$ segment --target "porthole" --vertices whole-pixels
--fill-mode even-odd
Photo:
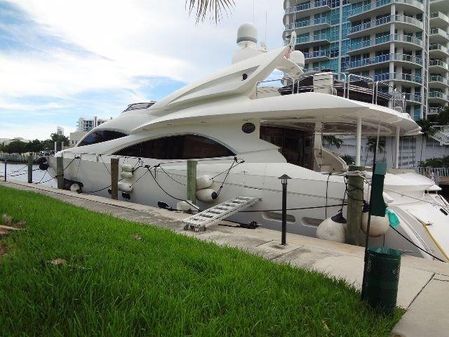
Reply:
[[[249,134],[255,131],[255,127],[256,128],[254,124],[249,122],[242,125],[242,131],[247,134]]]

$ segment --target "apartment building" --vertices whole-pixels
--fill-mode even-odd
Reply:
[[[436,113],[448,104],[449,96],[449,0],[284,0],[285,13],[284,18],[285,30],[283,36],[287,43],[290,39],[293,30],[297,35],[295,48],[304,52],[307,70],[321,70],[328,69],[334,72],[343,72],[371,78],[375,82],[379,82],[379,91],[391,91],[396,89],[406,97],[406,111],[417,120]]]

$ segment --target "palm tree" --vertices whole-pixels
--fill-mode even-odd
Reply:
[[[422,138],[420,156],[420,161],[422,161],[424,146],[425,148],[427,138],[435,134],[437,130],[433,126],[432,122],[427,119],[423,120],[424,119],[416,121],[416,122],[421,128],[421,132],[422,132],[421,136]]]
[[[376,150],[377,137],[368,137],[366,145],[367,147],[366,155],[365,160],[365,165],[367,164],[368,156],[369,152],[373,152],[373,154]],[[384,137],[380,137],[379,139],[378,148],[379,153],[381,153],[384,151],[385,145],[385,139]]]
[[[208,17],[212,19],[216,24],[220,21],[224,13],[227,13],[235,4],[235,0],[186,0],[186,6],[188,9],[190,14],[195,13],[196,21],[197,23],[203,21]]]

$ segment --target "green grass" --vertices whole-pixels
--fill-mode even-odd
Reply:
[[[359,301],[359,293],[343,282],[327,278],[317,273],[308,272],[285,265],[278,265],[231,248],[223,248],[160,229],[117,219],[78,208],[38,194],[0,187],[0,213],[6,213],[18,220],[26,220],[26,230],[12,233],[0,241],[7,246],[8,254],[0,258],[0,333],[2,337],[19,336],[243,336],[387,336],[400,316],[399,310],[392,318],[378,314]],[[65,259],[68,263],[55,266],[49,262],[58,258]]]

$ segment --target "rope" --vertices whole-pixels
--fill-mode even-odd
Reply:
[[[166,171],[162,166],[159,166],[160,168],[167,176],[168,177],[175,182],[183,186],[186,186],[186,184],[179,181],[174,178],[167,172]]]
[[[427,254],[432,257],[441,262],[445,262],[445,261],[422,248],[417,245],[412,241],[406,237],[395,228],[394,227],[390,225],[391,228],[404,239],[411,244],[423,252]]]

